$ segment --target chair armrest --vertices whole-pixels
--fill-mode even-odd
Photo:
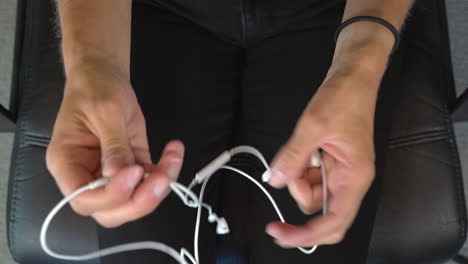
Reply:
[[[468,121],[468,87],[463,93],[463,94],[458,97],[455,103],[455,105],[452,111],[452,117],[454,121]]]
[[[0,132],[13,132],[15,129],[15,122],[12,113],[2,105],[0,105]]]

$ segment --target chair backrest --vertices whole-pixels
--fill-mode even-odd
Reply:
[[[450,114],[449,105],[455,100],[455,93],[449,47],[445,3],[441,0],[417,1],[409,15],[405,26],[401,34],[402,41],[397,53],[392,59],[387,75],[393,75],[393,80],[398,79],[398,83],[388,84],[394,86],[386,88],[395,90],[395,97],[393,109],[392,127],[388,144],[387,163],[383,181],[381,198],[376,218],[369,256],[369,263],[442,263],[456,254],[466,239],[466,211],[461,170]]]
[[[39,233],[41,225],[47,214],[62,196],[47,169],[45,162],[45,153],[57,112],[62,98],[64,83],[64,77],[59,50],[59,42],[56,35],[54,26],[55,18],[53,1],[36,1],[20,0],[18,4],[18,17],[23,20],[18,25],[17,36],[15,45],[16,53],[14,66],[13,87],[16,91],[16,110],[17,120],[14,145],[10,171],[7,211],[7,227],[9,248],[14,259],[19,263],[49,264],[64,263],[77,263],[58,260],[47,256],[40,247],[39,240]],[[88,219],[78,216],[69,208],[65,208],[56,219],[49,232],[51,247],[59,251],[74,254],[92,251],[98,249],[98,242],[95,222]],[[93,264],[100,263],[98,259],[82,263]]]

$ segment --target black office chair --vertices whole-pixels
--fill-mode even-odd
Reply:
[[[393,112],[391,136],[388,140],[387,167],[384,175],[382,195],[377,214],[369,255],[369,263],[441,263],[456,255],[466,239],[466,209],[460,165],[452,124],[451,113],[456,120],[468,120],[467,92],[456,101],[448,41],[445,5],[443,0],[426,0],[417,2],[407,21],[398,52],[393,56],[386,76],[397,76],[389,88],[396,89],[397,103],[391,106]],[[23,264],[58,263],[76,263],[49,258],[41,249],[38,241],[41,224],[49,211],[62,196],[45,166],[45,152],[62,95],[64,83],[64,78],[59,51],[59,42],[54,31],[54,13],[51,1],[33,1],[19,0],[17,30],[11,103],[10,109],[1,108],[0,122],[2,131],[16,130],[9,183],[7,216],[9,245],[12,255],[16,261]],[[67,208],[55,219],[49,234],[51,247],[61,252],[76,253],[88,252],[98,248],[96,225],[91,219],[80,217]],[[84,263],[100,263],[99,259]]]

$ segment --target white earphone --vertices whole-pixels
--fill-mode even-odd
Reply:
[[[203,197],[206,186],[209,180],[216,171],[220,169],[227,169],[235,172],[243,176],[259,187],[262,191],[269,199],[281,221],[286,222],[275,201],[266,189],[256,180],[251,176],[236,168],[225,165],[235,155],[241,153],[248,153],[253,155],[260,159],[266,169],[262,176],[262,181],[265,182],[269,181],[270,175],[270,168],[263,156],[258,150],[250,146],[239,146],[224,152],[198,172],[188,187],[176,182],[170,182],[170,189],[178,196],[187,207],[197,208],[197,214],[194,239],[194,257],[187,249],[183,248],[178,252],[169,246],[159,242],[147,241],[128,243],[99,250],[91,253],[74,256],[56,253],[49,248],[47,244],[47,230],[53,218],[64,206],[78,195],[86,191],[102,187],[109,182],[109,178],[101,178],[90,183],[80,188],[64,198],[53,208],[45,219],[42,226],[40,234],[40,243],[43,250],[50,256],[60,259],[82,261],[106,256],[122,252],[145,249],[151,249],[160,251],[169,255],[181,264],[200,264],[198,248],[198,242],[201,212],[204,207],[208,212],[208,222],[217,224],[215,232],[219,235],[225,235],[230,232],[228,224],[225,218],[219,216],[213,211],[211,206],[203,202]],[[320,154],[317,150],[312,155],[310,161],[310,165],[314,167],[321,167],[322,173],[323,195],[322,214],[327,214],[327,176],[324,164]],[[196,184],[203,184],[198,197],[191,190]],[[316,250],[317,246],[315,246],[310,249],[297,248],[305,254],[311,254]],[[144,178],[147,178],[149,174],[145,173]]]

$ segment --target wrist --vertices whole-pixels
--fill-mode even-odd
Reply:
[[[79,39],[75,38],[71,41],[64,38],[62,41],[62,46],[63,60],[65,73],[67,77],[72,73],[89,68],[98,68],[102,67],[111,68],[125,76],[129,79],[129,62],[127,62],[116,52],[110,47],[107,49],[100,47],[94,43],[86,43]]]
[[[95,57],[82,57],[82,59],[73,64],[68,64],[66,76],[67,82],[71,81],[74,82],[82,80],[85,80],[89,78],[98,79],[102,78],[107,79],[110,77],[124,81],[129,82],[129,74],[119,65],[113,62],[106,59]]]
[[[120,102],[123,97],[129,97],[133,91],[129,80],[126,75],[122,73],[118,67],[105,61],[92,60],[85,63],[75,65],[69,72],[66,78],[65,91],[64,96],[70,98],[74,101],[80,101],[89,105],[89,103],[104,102]]]
[[[370,21],[358,21],[347,26],[341,31],[338,37],[331,67],[328,74],[334,74],[339,72],[343,74],[357,74],[371,82],[379,82],[387,66],[389,57],[395,41],[393,33],[384,26]]]

